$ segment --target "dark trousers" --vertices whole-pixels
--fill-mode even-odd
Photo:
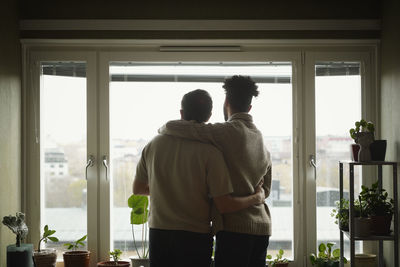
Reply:
[[[150,267],[210,267],[211,262],[212,246],[213,242],[211,234],[206,234],[176,230],[164,230],[151,228],[149,234],[149,249]]]
[[[224,231],[217,232],[216,240],[215,263],[215,267],[266,267],[266,255],[269,242],[269,236],[264,236],[244,234]]]

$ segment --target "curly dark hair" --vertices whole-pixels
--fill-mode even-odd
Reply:
[[[247,112],[251,104],[253,96],[256,97],[259,95],[258,87],[254,81],[248,76],[235,75],[225,80],[223,87],[225,90],[227,99],[232,108],[239,112]]]
[[[212,109],[212,101],[211,97],[207,91],[201,89],[197,89],[188,93],[184,95],[181,102],[182,114],[184,120],[194,120],[199,123],[206,122],[210,118]]]

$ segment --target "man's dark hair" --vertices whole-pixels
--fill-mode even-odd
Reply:
[[[198,89],[188,93],[184,95],[181,102],[182,114],[184,120],[194,120],[199,123],[206,122],[210,118],[212,109],[212,100],[208,92],[204,90]]]
[[[248,76],[244,76],[236,75],[225,80],[223,87],[226,93],[226,97],[229,103],[234,110],[238,112],[247,112],[250,106],[252,101],[252,96],[257,97],[259,93],[257,84]]]

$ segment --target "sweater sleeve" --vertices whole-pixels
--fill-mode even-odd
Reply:
[[[229,127],[228,123],[219,123],[211,124],[197,123],[193,121],[178,120],[174,120],[168,122],[164,125],[158,130],[160,134],[164,134],[201,142],[211,144],[221,150],[223,149],[224,133],[226,136],[226,131]]]
[[[264,176],[264,181],[263,186],[265,193],[265,198],[267,198],[270,194],[271,185],[272,179],[272,166],[270,158],[270,154],[265,147],[266,152],[267,150],[268,160],[268,165],[266,174]]]

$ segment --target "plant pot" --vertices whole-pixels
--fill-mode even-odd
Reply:
[[[371,161],[370,144],[374,141],[374,137],[373,133],[369,132],[359,132],[357,136],[358,139],[357,139],[359,146],[360,144],[360,149],[358,155],[358,161],[363,162],[367,162]]]
[[[289,265],[289,263],[276,263],[273,265],[272,263],[267,266],[272,267],[288,267]]]
[[[356,217],[354,219],[354,236],[359,237],[363,237],[371,235],[371,220],[370,218]]]
[[[390,228],[391,224],[392,216],[371,216],[371,230],[374,235],[389,235],[390,233]]]
[[[97,267],[116,267],[114,266],[123,267],[130,267],[130,262],[124,261],[118,261],[118,266],[117,264],[116,266],[114,261],[103,261],[105,262],[101,262],[97,263]]]
[[[34,252],[34,259],[35,267],[56,267],[57,254],[55,249],[44,249],[39,252],[37,251]]]
[[[90,252],[88,251],[68,251],[63,254],[64,264],[65,267],[89,267],[90,261]]]
[[[359,144],[351,144],[350,149],[351,147],[351,157],[352,161],[358,162],[358,155],[360,148]]]
[[[370,145],[371,157],[372,161],[385,161],[385,157],[387,145],[387,141],[385,140],[376,140]]]
[[[317,266],[320,267],[339,267],[339,261],[328,261],[326,262],[321,262],[317,263]]]
[[[150,266],[150,262],[148,258],[146,259],[142,258],[144,259],[134,258],[136,257],[130,257],[132,265],[132,267],[148,267]]]
[[[375,261],[376,259],[376,255],[372,254],[356,254],[355,257],[355,266],[370,267],[375,267],[376,265]]]
[[[33,250],[33,244],[23,244],[22,243],[20,247],[18,247],[14,244],[15,245],[11,245],[7,246],[7,267],[22,267],[20,266],[28,267],[33,267],[33,262],[32,258]]]

